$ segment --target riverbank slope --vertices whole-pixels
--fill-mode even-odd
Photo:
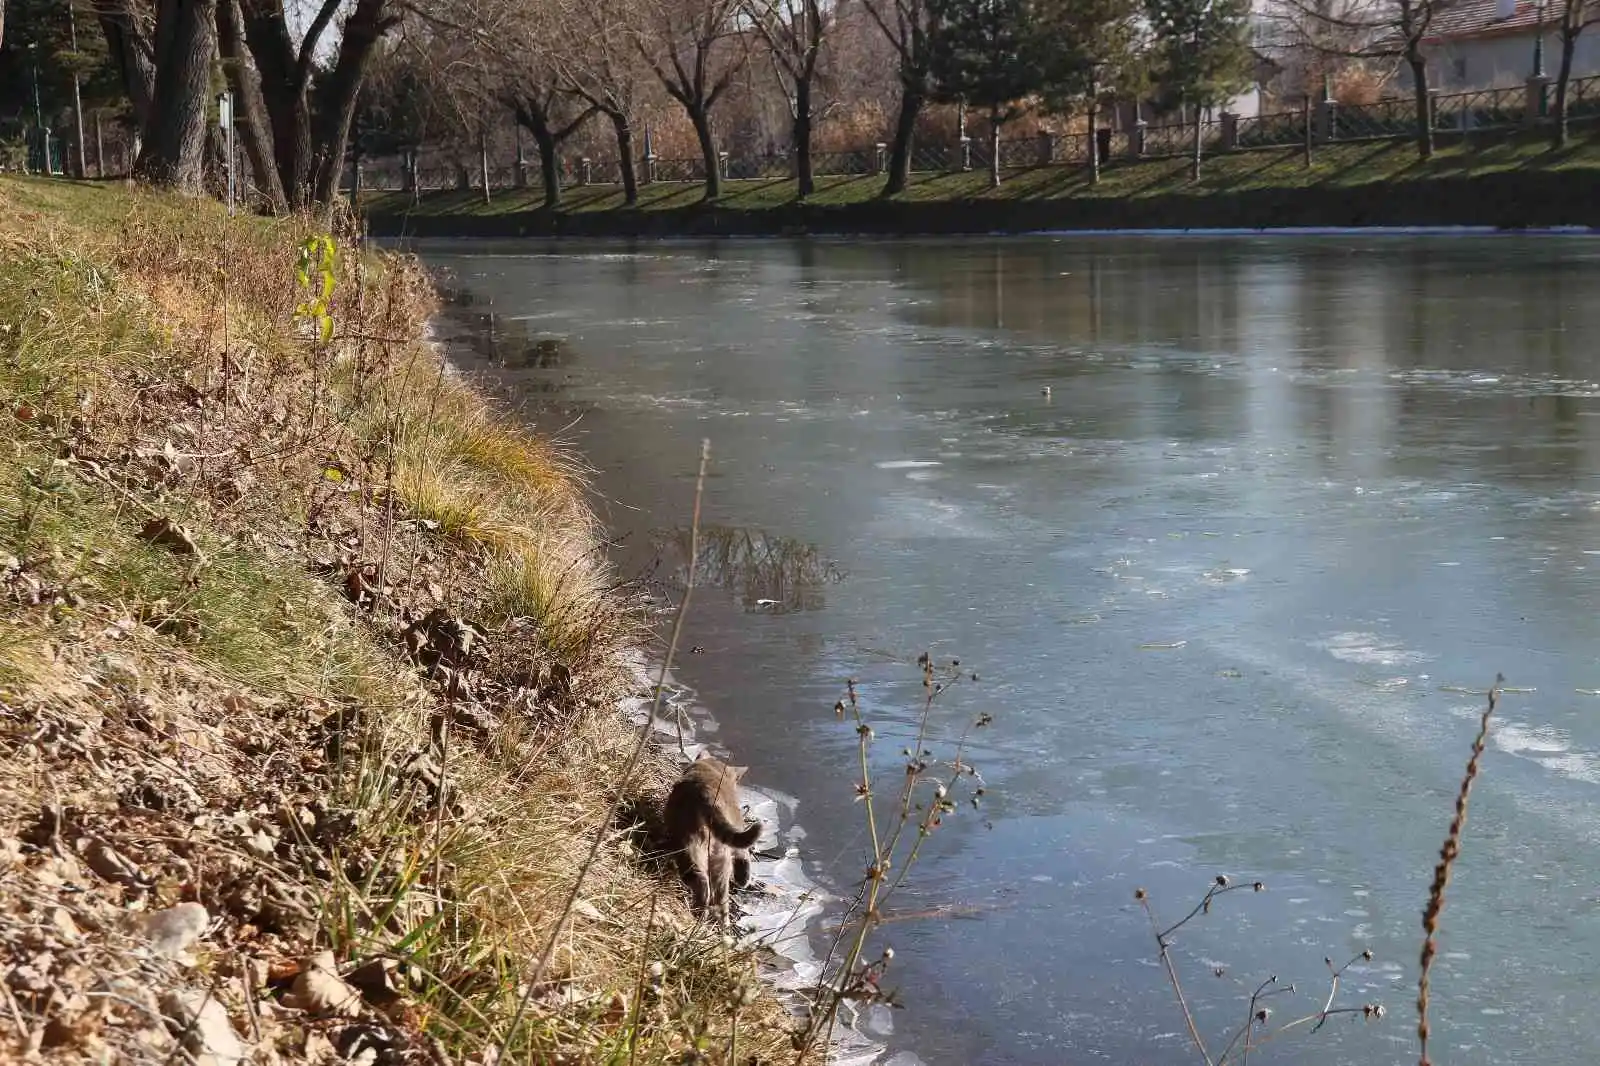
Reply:
[[[880,200],[881,176],[819,178],[817,192],[805,202],[797,202],[792,180],[728,181],[724,196],[715,204],[700,203],[701,187],[693,182],[645,185],[636,208],[627,208],[613,185],[568,189],[560,211],[544,211],[538,189],[496,191],[488,204],[479,190],[429,192],[414,202],[409,193],[374,193],[362,201],[371,232],[384,236],[634,236],[832,234],[972,234],[1055,230],[1419,226],[1487,226],[1501,228],[1600,226],[1600,129],[1579,129],[1566,150],[1553,152],[1544,138],[1495,134],[1443,139],[1434,159],[1421,163],[1410,141],[1357,142],[1317,147],[1309,169],[1298,147],[1232,153],[1205,161],[1200,181],[1191,183],[1184,158],[1109,165],[1096,185],[1080,169],[1054,166],[1011,171],[1000,189],[989,190],[985,173],[917,174],[905,194]]]
[[[422,338],[434,293],[410,260],[367,252],[302,220],[230,219],[211,201],[182,201],[114,186],[0,179],[0,536],[0,742],[8,767],[0,794],[0,954],[15,1017],[0,1030],[0,1057],[166,1062],[182,1047],[230,1065],[257,1051],[291,1064],[373,1052],[377,1061],[679,1062],[694,1049],[725,1048],[736,1026],[739,1051],[769,1061],[789,1045],[791,1021],[772,997],[755,991],[755,958],[692,926],[671,868],[641,858],[649,843],[631,812],[649,809],[673,767],[654,751],[627,777],[637,732],[618,709],[640,694],[626,660],[644,634],[644,606],[613,592],[577,459],[551,442],[529,436],[467,386]]]

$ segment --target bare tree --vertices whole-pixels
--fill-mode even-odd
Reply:
[[[898,112],[891,140],[888,178],[881,195],[892,196],[905,190],[909,180],[913,140],[917,119],[932,92],[931,76],[935,27],[928,0],[863,0],[868,13],[893,47],[898,57],[900,92]]]
[[[767,46],[780,82],[786,93],[792,122],[791,139],[798,196],[805,199],[815,188],[812,161],[812,136],[815,116],[814,89],[825,44],[837,22],[843,0],[825,6],[820,0],[744,0],[744,10]]]
[[[1575,49],[1579,37],[1585,29],[1600,22],[1600,6],[1589,0],[1564,0],[1560,27],[1561,57],[1556,85],[1552,142],[1556,148],[1565,147],[1569,137],[1569,89]]]
[[[1430,37],[1435,17],[1447,9],[1455,0],[1281,0],[1281,7],[1270,14],[1272,20],[1286,24],[1279,32],[1321,56],[1354,59],[1400,60],[1409,71],[1416,110],[1415,137],[1420,158],[1428,159],[1434,152],[1433,117],[1428,84],[1428,57],[1424,42]]]
[[[518,125],[533,134],[540,158],[545,208],[554,209],[561,205],[560,149],[600,108],[576,91],[558,58],[563,40],[563,20],[578,14],[563,11],[553,2],[532,3],[522,0],[486,0],[499,8],[496,17],[480,17],[477,25],[496,27],[482,39],[482,47],[490,57],[489,76],[495,81],[497,101],[509,110]],[[589,56],[596,49],[593,41],[582,41],[576,51]]]
[[[346,4],[341,0],[321,0],[297,46],[292,36],[284,0],[239,0],[244,39],[258,73],[262,102],[269,120],[275,162],[284,195],[291,206],[331,202],[336,195],[357,100],[368,61],[379,39],[399,22],[398,5],[392,0],[355,0],[344,17],[337,51],[314,110],[311,95],[314,58],[327,30]]]
[[[132,172],[137,178],[191,195],[202,191],[204,155],[208,130],[209,77],[215,48],[214,28],[216,0],[161,0],[155,25],[154,78],[149,115],[144,132],[144,141]]]
[[[553,30],[546,39],[542,58],[556,74],[562,86],[608,120],[615,140],[626,205],[631,206],[638,202],[633,123],[639,100],[643,71],[636,41],[637,21],[631,0],[555,0]]]
[[[741,0],[648,0],[640,5],[641,23],[636,40],[640,52],[668,94],[683,107],[695,131],[705,169],[705,200],[712,201],[721,196],[722,177],[718,151],[711,124],[711,111],[730,86],[748,56],[734,22]]]

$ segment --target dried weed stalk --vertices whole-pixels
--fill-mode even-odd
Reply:
[[[1428,1047],[1430,1035],[1429,1015],[1431,970],[1437,951],[1436,941],[1447,888],[1454,865],[1460,853],[1461,837],[1466,821],[1470,792],[1478,774],[1492,716],[1496,708],[1504,677],[1498,674],[1487,695],[1487,701],[1458,792],[1453,817],[1440,852],[1423,917],[1424,938],[1421,950],[1417,1005],[1418,1011],[1419,1066],[1430,1066]]]

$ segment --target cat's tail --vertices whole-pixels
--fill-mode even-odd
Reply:
[[[723,844],[735,848],[749,848],[759,839],[763,828],[761,821],[756,821],[741,829],[732,824],[720,809],[714,806],[707,811],[707,823],[713,835]]]

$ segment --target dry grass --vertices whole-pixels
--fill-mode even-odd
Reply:
[[[214,205],[62,182],[0,181],[0,413],[16,430],[0,461],[0,744],[6,764],[0,812],[0,964],[44,967],[0,1033],[6,1056],[33,1048],[65,1060],[167,1061],[176,1047],[163,991],[198,989],[225,1005],[237,1033],[293,1062],[324,1042],[361,1038],[437,1059],[483,1061],[524,999],[531,1009],[507,1051],[513,1061],[659,1063],[725,1052],[737,1019],[740,1061],[789,1059],[790,1021],[770,998],[748,1001],[752,958],[693,928],[671,875],[640,861],[641,838],[606,813],[648,807],[671,767],[654,753],[626,793],[617,795],[636,735],[615,709],[632,684],[617,656],[642,631],[640,613],[609,591],[597,524],[583,502],[583,466],[558,445],[530,437],[453,376],[418,338],[433,295],[410,262],[344,251],[333,302],[334,340],[322,345],[296,322],[295,251],[313,231],[305,220],[227,219]],[[317,1016],[287,995],[311,954],[330,948],[346,979],[392,964],[394,987],[367,988],[354,1017]],[[152,957],[129,914],[200,901],[214,921],[188,960]],[[141,878],[118,882],[92,860],[101,842],[124,854]],[[598,855],[567,921],[564,906],[594,840]],[[524,987],[531,962],[549,949],[552,963],[538,988]],[[71,915],[81,935],[50,932],[58,909]]]

